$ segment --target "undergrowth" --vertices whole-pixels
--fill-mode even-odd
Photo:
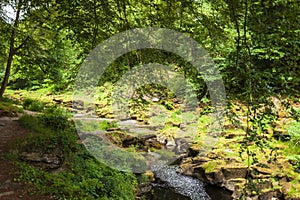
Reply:
[[[18,142],[17,148],[19,153],[26,152],[35,152],[50,153],[58,148],[63,152],[63,162],[60,168],[59,172],[52,172],[33,167],[32,165],[20,160],[16,160],[20,175],[15,179],[20,182],[33,184],[38,192],[44,194],[48,194],[58,199],[134,199],[135,186],[137,181],[132,173],[123,173],[112,169],[99,162],[87,152],[84,146],[78,143],[78,137],[76,131],[72,122],[68,120],[68,114],[62,110],[51,107],[43,114],[35,116],[24,115],[20,120],[21,124],[27,128],[32,130],[36,133]]]

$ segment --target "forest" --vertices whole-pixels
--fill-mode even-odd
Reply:
[[[211,200],[252,200],[300,199],[300,3],[296,0],[114,0],[0,0],[0,194],[0,199],[70,199]]]

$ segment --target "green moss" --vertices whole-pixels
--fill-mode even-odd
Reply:
[[[221,168],[221,166],[226,164],[225,161],[221,160],[215,160],[207,162],[206,162],[203,166],[205,170],[205,173],[209,173],[219,169]]]

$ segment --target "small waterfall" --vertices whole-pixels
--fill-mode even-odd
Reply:
[[[188,199],[193,200],[212,200],[205,191],[204,184],[200,181],[191,177],[185,176],[180,174],[176,172],[178,170],[178,166],[159,165],[155,165],[150,168],[154,173],[156,178],[160,179],[162,183],[153,183],[155,189],[156,187],[158,191],[161,190],[158,194],[153,194],[156,195],[161,195],[158,197],[154,197],[154,199],[175,200],[177,199],[180,200]],[[173,192],[167,192],[167,190],[172,190]],[[178,198],[175,197],[177,192]]]

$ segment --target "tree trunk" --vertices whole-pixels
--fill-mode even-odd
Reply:
[[[10,41],[10,49],[7,62],[5,74],[1,87],[0,94],[0,98],[2,97],[5,91],[6,87],[7,86],[10,74],[11,68],[12,63],[15,52],[14,44],[15,40],[15,37],[19,21],[20,13],[22,2],[22,0],[20,0],[17,5],[17,10],[15,20],[14,22],[12,31]]]

